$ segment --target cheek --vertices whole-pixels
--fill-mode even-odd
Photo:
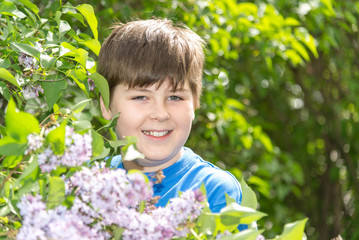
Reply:
[[[123,138],[123,136],[128,136],[132,135],[132,136],[136,135],[137,131],[136,131],[140,125],[141,121],[141,116],[138,111],[137,111],[133,108],[128,108],[124,107],[120,109],[119,110],[119,116],[117,121],[116,130],[118,137]]]

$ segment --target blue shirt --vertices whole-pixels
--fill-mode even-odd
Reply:
[[[204,160],[198,155],[194,153],[191,149],[184,147],[184,152],[181,158],[176,162],[170,166],[162,170],[165,177],[160,184],[154,184],[154,196],[159,196],[161,197],[156,205],[158,207],[164,207],[169,201],[172,198],[178,197],[179,191],[183,192],[187,190],[192,190],[200,188],[203,183],[206,189],[207,199],[211,211],[217,213],[226,205],[225,192],[238,203],[240,204],[242,199],[242,193],[240,184],[233,175]],[[111,162],[111,167],[115,167],[124,169],[123,164],[121,160],[121,156],[114,156]],[[154,173],[145,173],[148,177],[150,179],[156,174]],[[245,226],[240,225],[239,229],[247,228],[246,224]]]

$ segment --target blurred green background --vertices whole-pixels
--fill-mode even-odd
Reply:
[[[256,192],[259,202],[259,209],[269,215],[259,222],[260,227],[267,229],[268,238],[279,234],[284,224],[305,217],[309,218],[306,228],[308,239],[331,239],[339,234],[346,239],[359,239],[358,199],[359,195],[358,161],[359,157],[359,44],[359,2],[352,0],[267,0],[248,1],[222,0],[157,1],[139,0],[72,0],[73,5],[87,3],[93,6],[99,23],[99,39],[101,43],[111,31],[110,27],[117,21],[125,22],[135,19],[145,19],[154,16],[167,18],[184,23],[206,40],[206,62],[204,74],[204,91],[188,145],[204,158],[231,172],[238,178],[243,177]],[[55,12],[61,1],[34,1],[41,11],[50,5]],[[76,18],[66,20],[76,25]]]

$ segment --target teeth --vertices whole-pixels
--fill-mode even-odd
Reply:
[[[166,135],[170,132],[168,131],[160,131],[162,132],[154,131],[143,131],[144,134],[157,137],[161,137]]]

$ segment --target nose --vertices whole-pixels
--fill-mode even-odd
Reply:
[[[168,120],[170,117],[170,115],[166,106],[165,103],[158,102],[154,102],[151,107],[151,112],[150,110],[149,118],[153,120],[162,121]]]

